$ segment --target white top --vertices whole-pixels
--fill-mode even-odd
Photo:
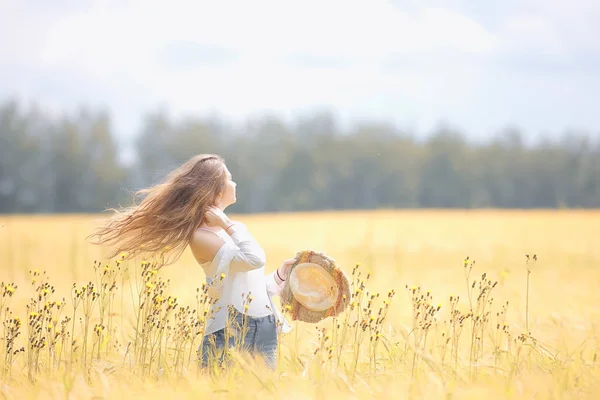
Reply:
[[[248,292],[253,297],[246,314],[252,317],[262,317],[275,314],[279,332],[290,332],[291,327],[281,315],[273,303],[271,296],[280,294],[283,287],[277,284],[274,277],[274,272],[265,276],[266,255],[264,251],[251,235],[244,224],[236,222],[234,226],[234,232],[229,236],[225,231],[213,232],[221,237],[225,242],[219,250],[212,261],[202,264],[206,277],[206,283],[218,292],[218,301],[210,307],[213,318],[208,320],[205,336],[225,327],[228,305],[233,305],[240,313],[245,313],[244,307],[247,302]],[[225,278],[221,280],[221,274],[225,274]]]

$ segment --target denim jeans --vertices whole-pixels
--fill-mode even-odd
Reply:
[[[230,314],[229,326],[204,336],[201,346],[202,356],[202,367],[207,368],[210,362],[224,363],[226,357],[225,352],[225,342],[228,341],[228,348],[235,347],[243,352],[245,352],[262,357],[267,366],[272,369],[276,369],[278,338],[276,320],[273,314],[263,317],[255,317],[247,316],[234,309]]]

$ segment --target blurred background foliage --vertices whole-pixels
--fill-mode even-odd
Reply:
[[[425,137],[402,131],[385,122],[366,122],[342,129],[330,113],[316,113],[290,123],[269,115],[253,119],[240,126],[214,117],[172,119],[160,110],[144,116],[132,150],[133,156],[127,162],[112,130],[110,116],[107,112],[82,109],[78,114],[59,117],[42,112],[34,107],[24,108],[15,101],[0,103],[0,213],[63,213],[98,212],[107,208],[130,203],[132,191],[161,180],[172,169],[197,153],[218,153],[225,158],[238,186],[238,202],[230,210],[237,213],[388,208],[592,208],[600,206],[600,144],[583,133],[564,132],[559,139],[528,143],[526,133],[513,128],[501,131],[491,140],[482,143],[468,142],[466,133],[442,126]]]

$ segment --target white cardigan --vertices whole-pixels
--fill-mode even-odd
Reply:
[[[233,227],[234,231],[230,236],[222,230],[217,233],[225,242],[219,250],[212,261],[202,264],[206,277],[207,284],[213,288],[218,294],[218,301],[211,308],[212,317],[207,323],[205,336],[225,327],[228,305],[232,305],[240,312],[252,317],[263,317],[274,313],[277,323],[279,332],[287,333],[291,330],[291,326],[283,317],[277,309],[272,300],[272,295],[279,295],[284,285],[277,285],[274,276],[275,272],[265,276],[266,255],[264,251],[248,231],[244,224],[237,221]],[[251,293],[252,299],[246,312],[245,308],[247,294]],[[222,274],[226,275],[222,278]]]

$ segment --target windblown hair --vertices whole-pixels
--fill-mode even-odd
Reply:
[[[214,205],[224,189],[226,180],[225,162],[220,156],[211,154],[201,154],[192,158],[168,175],[164,181],[154,186],[137,191],[134,195],[134,205],[120,210],[110,208],[114,213],[112,217],[90,235],[93,244],[115,246],[114,250],[108,254],[110,258],[125,253],[125,259],[130,259],[143,254],[159,267],[176,261],[182,254],[196,230],[202,223],[208,208]],[[135,205],[135,196],[146,195],[139,205]]]

